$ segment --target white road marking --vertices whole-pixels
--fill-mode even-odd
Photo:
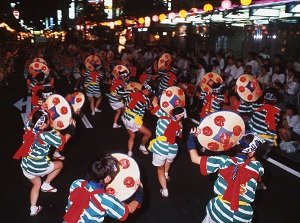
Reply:
[[[273,164],[292,174],[298,177],[299,179],[300,177],[300,173],[292,169],[277,161],[271,158],[267,158],[267,162],[268,161]]]
[[[82,121],[86,127],[87,128],[93,128],[93,127],[85,115],[83,114],[82,118],[81,116]]]
[[[24,102],[23,99],[24,98],[21,99],[15,103],[14,104],[15,107],[21,111],[22,111],[22,107],[27,104],[27,101]]]
[[[20,110],[22,112],[24,104],[26,106],[25,109],[26,109],[25,113],[21,113],[21,116],[24,124],[24,126],[26,122],[27,122],[29,114],[30,114],[31,110],[31,96],[27,96],[27,97],[25,102],[23,98],[18,101],[13,105]]]

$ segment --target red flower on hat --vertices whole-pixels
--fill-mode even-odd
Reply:
[[[239,125],[237,125],[233,127],[233,135],[235,136],[239,136],[241,134],[242,130],[241,126]]]
[[[171,90],[167,90],[166,92],[166,96],[171,97],[173,93],[172,92]]]
[[[245,92],[245,87],[243,86],[239,86],[238,89],[240,92]]]
[[[223,82],[221,81],[223,80],[219,77],[216,78],[217,83]]]
[[[130,165],[130,163],[128,159],[122,158],[124,159],[119,160],[119,163],[122,168],[123,169],[127,169]]]
[[[208,149],[212,151],[217,151],[219,148],[219,144],[215,142],[212,142],[208,143]]]
[[[56,98],[53,98],[52,102],[55,106],[56,105],[60,103],[60,99],[58,97],[54,97]]]
[[[223,147],[225,151],[230,150],[228,149],[232,148],[233,144],[233,142],[229,142],[225,144],[224,143]]]
[[[229,142],[230,138],[230,136],[226,133],[222,133],[219,138],[219,141],[223,144],[227,144]]]
[[[61,114],[65,115],[66,114],[68,113],[68,108],[64,106],[62,106],[60,110]]]
[[[183,95],[183,90],[181,89],[179,89],[178,92],[179,95]]]
[[[63,122],[61,121],[57,121],[57,125],[59,128],[63,128],[64,126]]]
[[[212,80],[210,80],[210,82],[209,80],[207,84],[210,86],[212,86],[216,83]]]
[[[174,104],[176,107],[180,105],[180,100],[178,99],[177,98],[174,102]]]
[[[241,76],[240,79],[241,82],[245,82],[246,81],[246,77],[245,76]]]
[[[125,188],[130,188],[134,186],[135,182],[133,178],[129,176],[127,177],[123,180],[123,184],[127,187]]]
[[[202,130],[203,134],[206,136],[211,136],[213,133],[212,129],[208,126],[205,126]]]
[[[167,101],[164,101],[162,104],[163,107],[166,108],[170,105],[169,104]]]
[[[76,102],[78,103],[82,102],[82,98],[76,98]]]
[[[116,191],[114,190],[116,189],[114,189],[110,187],[111,188],[106,188],[106,193],[107,193],[114,196]]]
[[[247,97],[247,98],[250,102],[253,98],[253,95],[251,94],[250,93]]]
[[[50,118],[53,118],[55,114],[55,112],[51,110],[48,111]]]
[[[214,120],[214,122],[217,126],[222,127],[220,126],[224,126],[224,123],[226,120],[224,116],[218,115],[220,116],[216,116]]]

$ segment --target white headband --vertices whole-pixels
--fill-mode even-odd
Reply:
[[[262,136],[257,135],[257,133],[249,133],[241,136],[239,142],[238,140],[238,144],[243,146],[245,148],[241,151],[244,153],[248,153],[252,152],[256,150],[260,143],[264,143],[265,141],[266,140],[261,137]],[[253,139],[249,144],[247,143],[243,140],[242,139],[242,138],[247,135],[253,135],[254,137]]]
[[[43,113],[37,121],[34,126],[34,128],[38,128],[42,126],[45,122],[46,118],[48,114],[48,113],[43,110],[38,110],[41,111]]]

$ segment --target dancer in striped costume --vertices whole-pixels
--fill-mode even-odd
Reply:
[[[210,200],[206,207],[206,216],[202,223],[229,223],[233,222],[240,223],[251,222],[253,217],[253,210],[250,204],[254,201],[258,180],[264,173],[264,169],[261,163],[255,159],[254,155],[258,149],[260,150],[264,147],[260,146],[265,140],[255,133],[251,133],[243,135],[238,142],[238,145],[233,148],[237,153],[233,158],[225,155],[215,156],[199,156],[196,147],[195,141],[197,132],[200,130],[195,128],[194,127],[188,137],[187,144],[187,149],[190,153],[190,157],[192,162],[200,165],[200,170],[203,175],[207,175],[218,171],[218,177],[214,185],[214,192],[217,196]]]
[[[151,113],[156,115],[159,118],[157,122],[156,131],[156,138],[151,141],[148,149],[153,153],[153,157],[152,164],[157,167],[158,179],[162,188],[160,192],[163,197],[168,197],[169,195],[167,185],[167,183],[170,179],[168,172],[169,172],[170,166],[177,154],[178,148],[176,141],[176,136],[181,137],[182,133],[182,125],[181,121],[186,115],[185,109],[181,107],[177,107],[171,110],[171,115],[168,114],[159,107],[156,96],[152,103],[154,107],[151,112]]]
[[[85,74],[84,86],[86,90],[86,94],[90,102],[90,106],[92,113],[90,114],[95,115],[95,112],[100,112],[102,111],[98,109],[99,104],[100,105],[102,98],[102,96],[100,88],[100,81],[101,79],[104,75],[102,71],[100,71],[102,65],[100,65],[95,68],[94,71],[87,70]],[[94,97],[95,99],[96,97],[96,103],[95,101]]]
[[[122,102],[122,98],[126,96],[128,94],[125,90],[126,85],[129,78],[129,73],[125,71],[123,73],[119,72],[119,77],[117,77],[113,79],[111,87],[110,86],[109,102],[111,106],[116,112],[114,119],[113,128],[119,128],[122,126],[117,123],[122,111],[124,108],[124,103]]]
[[[142,133],[143,135],[141,143],[139,150],[147,156],[148,152],[145,145],[152,135],[151,131],[143,124],[143,117],[146,109],[150,110],[152,106],[150,101],[148,97],[152,92],[152,88],[148,84],[144,84],[141,91],[136,89],[128,94],[125,98],[125,112],[123,113],[122,120],[126,128],[129,135],[128,144],[128,155],[131,156],[133,155],[132,150],[134,145],[134,141],[136,132]]]
[[[104,155],[92,161],[88,168],[88,175],[87,180],[79,179],[73,182],[70,188],[70,194],[64,217],[64,223],[75,223],[79,222],[100,223],[104,221],[106,215],[124,222],[129,214],[133,212],[142,205],[143,199],[143,189],[141,183],[138,187],[132,201],[128,204],[122,202],[112,195],[106,193],[105,190],[107,185],[112,181],[119,171],[119,167],[118,160],[110,155]]]
[[[161,95],[163,91],[167,89],[168,87],[175,86],[177,84],[178,80],[176,75],[178,71],[178,68],[175,66],[174,66],[170,68],[169,72],[166,73],[161,76],[158,88],[158,94]]]
[[[225,102],[223,91],[222,93],[223,86],[224,85],[219,83],[215,83],[210,87],[212,88],[212,92],[207,92],[201,91],[201,93],[199,97],[200,100],[204,100],[203,102],[203,106],[200,114],[200,118],[203,119],[204,117],[212,112],[213,112],[221,110],[221,104]]]
[[[21,162],[21,166],[23,173],[30,181],[33,185],[30,195],[31,211],[30,215],[33,216],[37,215],[42,208],[41,206],[37,206],[37,202],[40,190],[44,192],[57,192],[57,189],[51,186],[50,184],[55,177],[59,174],[63,167],[63,163],[60,161],[50,161],[48,154],[51,146],[62,150],[65,144],[73,134],[75,129],[75,121],[71,118],[69,132],[65,135],[61,135],[54,129],[47,131],[49,128],[49,116],[47,112],[43,110],[37,110],[33,115],[31,120],[25,125],[25,133],[23,137],[24,142],[16,153],[13,158],[18,159],[22,158]],[[47,176],[43,184],[41,182],[41,177],[45,176],[46,174]]]
[[[277,145],[276,140],[277,139],[276,126],[279,126],[280,118],[280,109],[277,107],[275,105],[277,99],[276,92],[272,89],[268,89],[265,95],[263,103],[252,103],[244,104],[243,111],[247,111],[246,105],[248,105],[248,110],[253,112],[251,117],[249,121],[249,127],[252,132],[256,132],[258,134],[266,140],[269,146]],[[238,110],[241,111],[241,109]]]

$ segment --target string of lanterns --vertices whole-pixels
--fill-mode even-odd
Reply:
[[[181,10],[177,13],[173,12],[166,14],[163,13],[159,15],[154,15],[150,18],[149,16],[144,17],[140,17],[138,20],[134,20],[126,19],[125,21],[126,25],[136,25],[136,21],[141,25],[145,27],[149,27],[151,23],[151,19],[153,23],[154,22],[161,22],[167,19],[167,18],[173,20],[178,16],[180,17],[178,18],[186,18],[188,15],[195,14],[200,11],[202,11],[196,8],[190,8],[192,9],[188,12],[185,10]],[[122,25],[122,20],[118,20],[114,22],[104,22],[99,24],[105,26],[110,26],[110,28],[114,28],[114,26],[118,26]],[[222,0],[220,9],[229,9],[233,6],[231,0]],[[214,11],[214,7],[210,4],[209,3],[204,5],[203,10],[206,13]],[[253,0],[240,0],[241,5],[243,6],[247,6],[251,4]]]

